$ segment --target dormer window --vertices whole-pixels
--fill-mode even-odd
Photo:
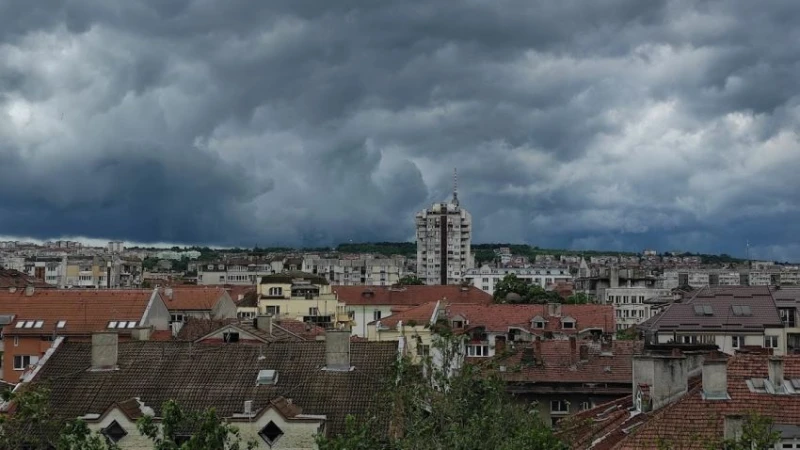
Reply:
[[[117,443],[128,434],[126,430],[115,420],[110,424],[101,430],[101,433],[113,443]]]
[[[533,328],[538,329],[544,329],[545,325],[545,322],[542,320],[538,320],[540,321],[533,321]]]
[[[563,322],[563,324],[562,324],[564,329],[574,329],[575,327],[575,323],[573,322]]]
[[[464,327],[464,322],[460,320],[454,320],[452,323],[452,327],[455,328],[459,329]]]

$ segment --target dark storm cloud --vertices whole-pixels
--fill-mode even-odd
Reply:
[[[603,0],[599,1],[398,2],[297,0],[264,2],[211,0],[106,2],[97,0],[24,2],[15,0],[0,3],[0,234],[48,238],[60,235],[237,245],[272,244],[326,245],[348,240],[405,240],[413,235],[413,212],[450,195],[452,167],[459,167],[461,201],[475,216],[476,241],[527,241],[541,246],[682,249],[739,253],[748,238],[763,257],[800,257],[800,244],[785,225],[800,219],[795,195],[800,167],[798,86],[800,30],[794,27],[800,8],[796,2]]]

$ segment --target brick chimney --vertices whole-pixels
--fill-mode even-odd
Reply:
[[[589,348],[587,344],[581,344],[579,347],[579,357],[580,361],[584,362],[589,360]]]
[[[327,330],[325,336],[326,370],[331,371],[348,371],[352,369],[350,362],[350,340],[351,332],[348,330]]]
[[[576,362],[578,357],[577,352],[577,339],[574,335],[569,337],[570,349],[570,359],[571,363],[572,363]]]
[[[768,375],[770,383],[776,388],[782,387],[784,382],[784,362],[782,357],[778,356],[770,356],[768,359]]]
[[[91,371],[101,371],[116,370],[118,361],[118,334],[115,332],[97,332],[92,334],[91,361]]]
[[[266,332],[270,335],[274,334],[273,333],[273,316],[270,314],[266,315],[258,315],[255,320],[255,328],[262,331]]]
[[[640,396],[646,395],[651,400],[647,410],[656,410],[673,402],[685,394],[688,390],[689,362],[682,354],[672,355],[643,355],[633,356],[633,363],[632,384],[634,401]]]

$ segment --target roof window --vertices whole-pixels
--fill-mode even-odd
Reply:
[[[278,376],[278,372],[276,370],[272,370],[266,369],[268,370],[259,370],[257,378],[257,386],[264,385],[273,385],[277,383]]]
[[[713,310],[711,306],[712,305],[694,305],[694,309],[695,315],[700,316],[713,316]]]
[[[110,424],[101,430],[101,433],[108,438],[111,442],[116,443],[118,442],[128,434],[124,428],[115,420]]]
[[[285,433],[272,421],[271,421],[261,429],[258,434],[271,448],[274,445],[278,438],[279,438]]]
[[[732,311],[735,317],[736,316],[752,316],[752,311],[749,305],[732,305]]]
[[[34,328],[42,328],[43,326],[44,321],[40,320],[36,320],[34,324]]]
[[[60,321],[58,321],[56,327],[60,329],[65,327],[66,323],[66,321],[62,320]]]
[[[31,320],[29,321],[25,321],[24,326],[24,328],[28,329],[33,327],[35,323],[35,321]]]
[[[18,321],[15,326],[15,328],[23,328],[24,324],[24,321]]]
[[[113,329],[117,327],[118,322],[116,321],[110,321],[108,325],[109,330],[110,329]]]

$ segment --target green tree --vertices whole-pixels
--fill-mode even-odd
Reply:
[[[385,390],[384,415],[378,413],[364,418],[348,417],[344,434],[329,438],[318,436],[318,445],[321,450],[389,449],[394,450],[474,450],[486,448],[509,450],[515,449],[556,450],[567,448],[542,421],[536,409],[513,399],[507,391],[505,384],[497,375],[495,371],[468,365],[459,368],[459,355],[463,348],[463,336],[444,333],[434,343],[434,349],[421,366],[415,366],[404,360],[397,364],[397,377]]]
[[[519,278],[514,274],[508,274],[495,285],[494,298],[494,303],[524,303],[522,304],[535,303],[562,302],[562,300],[558,293],[546,290],[537,284],[533,284],[523,279]],[[516,294],[516,296],[510,296],[507,294]]]
[[[412,285],[423,285],[425,284],[421,279],[414,275],[406,275],[398,280],[397,285],[403,286]]]
[[[583,293],[575,293],[569,297],[563,302],[566,304],[587,304],[591,303],[591,298],[587,294]]]
[[[162,405],[161,414],[161,420],[157,423],[151,415],[141,416],[137,423],[137,427],[140,433],[153,441],[155,450],[215,450],[222,449],[235,450],[256,448],[257,443],[252,441],[242,446],[241,437],[238,428],[226,422],[218,416],[215,410],[211,408],[201,412],[191,412],[183,411],[175,401],[169,400]]]

